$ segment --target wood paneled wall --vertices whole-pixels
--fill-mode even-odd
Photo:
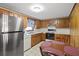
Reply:
[[[78,47],[79,49],[79,4],[76,4],[71,14],[70,15],[70,22],[71,34],[70,45],[74,47]]]

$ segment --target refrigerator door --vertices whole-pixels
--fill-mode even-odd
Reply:
[[[6,44],[6,53],[4,53],[8,56],[20,56],[21,55],[22,57],[23,53],[23,31],[22,33],[23,28],[22,23],[22,19],[17,17],[12,16],[8,16],[8,33],[4,33],[4,34],[8,34],[8,42]]]
[[[4,15],[0,14],[0,35],[2,31],[2,22],[3,16]]]
[[[8,30],[9,32],[14,31],[22,31],[23,30],[22,26],[23,28],[22,23],[22,19],[17,17],[12,16],[8,16]]]
[[[2,20],[3,16],[4,15],[0,14],[0,56],[4,55],[3,54],[3,42],[1,33],[2,31]]]
[[[22,56],[23,54],[23,32],[20,32],[16,33],[8,33],[8,43],[6,45],[6,50],[5,54],[8,56]]]
[[[0,33],[0,56],[4,55],[3,54],[3,44],[2,35]]]

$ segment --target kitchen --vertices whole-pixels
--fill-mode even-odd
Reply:
[[[22,28],[20,30],[23,34],[21,38],[22,40],[20,44],[21,44],[23,45],[19,47],[22,49],[20,54],[26,56],[48,56],[49,55],[52,54],[52,57],[53,55],[52,53],[54,53],[54,54],[58,55],[56,52],[55,54],[54,52],[50,53],[48,51],[44,51],[47,53],[44,53],[43,52],[43,48],[41,51],[40,47],[41,47],[43,43],[48,42],[55,41],[59,43],[64,42],[65,44],[65,45],[69,46],[73,46],[75,48],[79,48],[78,31],[78,18],[76,14],[79,13],[77,10],[79,10],[79,4],[71,3],[65,3],[67,4],[61,3],[57,3],[53,4],[55,3],[47,4],[48,3],[44,4],[41,3],[40,5],[39,3],[37,4],[25,3],[27,4],[23,3],[19,4],[15,3],[11,4],[5,3],[7,4],[3,3],[5,4],[0,4],[1,7],[4,7],[2,8],[0,8],[0,14],[6,14],[16,17],[20,18],[21,16],[21,20],[23,20],[21,24],[22,24]],[[3,52],[4,55],[7,55],[7,50],[5,51],[6,48],[5,48]],[[37,47],[35,48],[40,50],[39,51],[35,50],[32,49],[36,49],[33,47]],[[71,54],[67,54],[69,53],[65,54],[63,55],[73,55]],[[18,25],[16,25],[18,28],[15,28],[19,30],[19,28]],[[75,21],[74,19],[76,18],[77,20]],[[6,30],[3,31],[6,32]],[[10,41],[7,39],[6,39],[6,40]],[[3,46],[7,47],[5,45]],[[14,47],[16,46],[14,45],[13,45]],[[63,49],[63,48],[64,47],[60,48]],[[76,55],[78,55],[77,52]],[[75,41],[74,39],[75,37]],[[0,47],[2,47],[1,45]],[[59,49],[58,47],[57,49]],[[13,51],[12,49],[11,51]],[[43,55],[41,54],[43,53],[43,54]],[[17,55],[19,55],[18,53]],[[60,55],[61,55],[60,53],[59,56]],[[15,12],[16,11],[18,12]],[[38,45],[39,44],[41,45]],[[30,51],[31,50],[33,51]],[[28,52],[29,51],[31,52]],[[13,54],[14,56],[14,53]]]
[[[69,21],[68,18],[61,18],[57,20],[55,19],[55,20],[34,20],[35,23],[35,29],[33,31],[29,31],[28,35],[27,33],[25,34],[25,37],[27,37],[27,39],[24,42],[27,42],[28,44],[27,44],[28,46],[26,46],[26,43],[25,43],[24,47],[25,46],[25,48],[24,51],[27,51],[29,49],[34,46],[43,41],[57,40],[57,41],[65,42],[66,43],[69,44],[69,38],[70,38],[70,28],[69,28],[69,25],[68,25]],[[63,24],[63,25],[59,25],[59,24]],[[65,25],[64,23],[66,23]],[[25,32],[27,32],[27,30]],[[28,21],[29,19],[27,20]],[[30,23],[28,22],[28,23]],[[60,22],[58,23],[58,22]],[[65,22],[63,23],[63,22]],[[40,23],[42,23],[40,24]],[[32,24],[32,25],[34,25]],[[31,22],[31,21],[30,21]],[[28,40],[27,39],[28,39]],[[28,43],[29,42],[29,43]],[[29,46],[30,45],[30,46]]]

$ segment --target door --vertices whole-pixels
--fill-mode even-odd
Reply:
[[[3,45],[2,34],[1,35],[2,29],[2,22],[3,16],[4,15],[0,14],[0,56],[4,55],[3,54]]]
[[[8,32],[15,31],[22,31],[23,30],[23,26],[22,19],[19,17],[12,16],[8,16]]]
[[[8,43],[6,43],[6,53],[4,53],[8,56],[22,56],[23,54],[23,32],[18,32],[14,33],[8,33]]]
[[[5,55],[10,56],[10,55],[13,56],[18,56],[23,55],[23,33],[22,29],[23,31],[22,21],[21,20],[23,19],[13,16],[8,16],[8,32],[4,33],[3,36],[4,34],[8,35],[8,41],[6,41],[6,44]]]

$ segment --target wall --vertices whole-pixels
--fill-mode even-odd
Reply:
[[[70,45],[74,47],[79,47],[79,4],[76,4],[70,16],[70,23],[71,33],[70,31],[71,35]]]

